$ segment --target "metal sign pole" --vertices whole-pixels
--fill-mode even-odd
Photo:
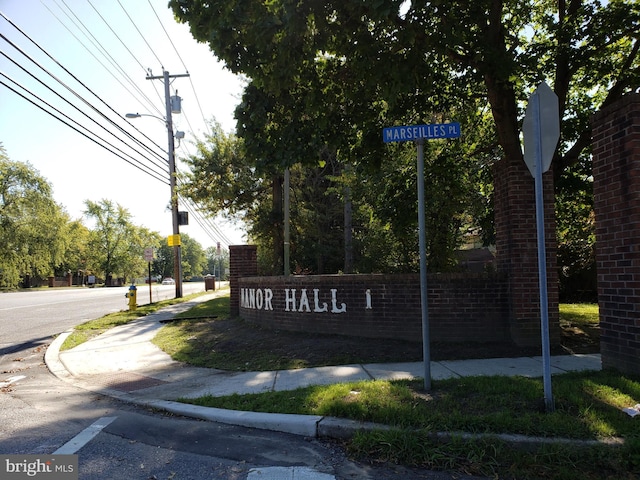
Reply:
[[[541,324],[543,370],[544,397],[546,412],[554,412],[550,365],[550,350],[548,304],[545,237],[544,214],[542,150],[542,143],[540,109],[540,98],[539,94],[533,94],[532,99],[533,128],[536,154],[535,177],[535,191],[537,234],[539,281]]]
[[[426,248],[425,202],[424,175],[424,139],[420,138],[415,141],[417,148],[417,176],[418,194],[419,238],[421,301],[422,331],[423,347],[424,375],[424,387],[425,391],[431,391],[430,348],[428,308],[427,285]]]
[[[459,122],[451,122],[453,123],[404,126],[389,127],[383,129],[383,139],[384,143],[395,142],[413,141],[417,147],[417,169],[419,233],[421,300],[422,331],[424,370],[424,390],[431,391],[430,339],[428,309],[427,280],[426,232],[425,219],[424,162],[424,140],[430,140],[460,137],[461,132]]]
[[[149,303],[152,304],[152,287],[151,268],[151,262],[148,262],[148,271],[149,291]]]

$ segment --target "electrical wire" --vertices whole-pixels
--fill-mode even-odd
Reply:
[[[135,55],[131,51],[126,44],[122,40],[119,35],[115,32],[111,26],[92,3],[88,0],[87,1],[105,24],[127,51],[131,56],[135,60],[145,73],[147,73],[149,69],[145,68]],[[161,116],[162,113],[152,102],[152,106]],[[162,102],[162,97],[156,89],[156,93]]]
[[[221,229],[210,217],[200,215],[196,220],[210,238],[215,241],[219,241],[224,245],[229,246],[231,242],[224,232]],[[204,209],[191,199],[181,196],[182,201],[188,204],[194,212],[198,212]],[[188,158],[192,156],[186,143],[181,142],[179,148],[183,150],[186,154]],[[180,177],[178,177],[178,186],[184,186],[184,185]],[[180,173],[180,166],[177,158],[177,164],[176,168],[178,173]]]
[[[0,15],[3,18],[52,61],[70,76],[112,112],[121,118],[120,114],[116,111],[98,95],[65,67],[52,56],[43,48],[13,22],[0,11]],[[130,138],[153,154],[162,159],[164,158],[137,138],[117,125],[115,126]],[[166,151],[146,135],[134,126],[132,126],[135,130],[151,142],[166,155]],[[3,35],[1,36],[15,48],[19,51],[22,51]],[[22,53],[25,57],[30,58],[26,53]],[[38,63],[30,59],[34,63],[39,66]],[[50,74],[53,78],[57,78],[51,74]],[[94,107],[93,107],[95,111],[99,111]],[[41,68],[46,71],[42,66]]]
[[[54,0],[55,4],[77,30],[83,34],[84,36],[103,57],[109,62],[113,69],[120,74],[129,85],[139,94],[143,101],[145,101],[154,109],[159,113],[161,113],[150,98],[144,93],[119,64],[108,52],[91,32],[77,16],[72,10],[69,14]],[[131,90],[124,85],[115,75],[111,69],[106,67],[86,45],[82,40],[80,40],[66,24],[41,0],[42,4],[51,14],[83,47],[90,54],[96,59],[101,66],[138,101],[140,101]],[[73,15],[77,20],[70,16]],[[23,35],[27,36],[22,30]],[[15,29],[19,27],[14,25]]]
[[[61,111],[0,71],[0,75],[32,97],[30,98],[2,80],[1,84],[17,95],[104,149],[151,177],[169,185],[166,170],[166,159],[115,122],[90,103],[72,88],[54,75],[23,51],[2,34],[3,39],[87,106],[121,132],[157,157],[162,159],[162,174],[158,175],[152,168],[158,165],[146,155],[137,150],[55,91],[4,52],[0,53],[52,92],[77,110],[84,116],[138,154],[142,156],[142,161],[136,159]],[[114,67],[162,117],[162,112],[137,86],[85,25],[67,4],[65,0],[61,0],[77,21],[73,20],[60,5],[55,3],[68,19]],[[196,205],[191,200],[180,197],[196,222],[213,241],[228,246],[232,243],[222,230],[209,218],[201,214],[202,209]],[[124,118],[98,95],[81,81],[2,13],[0,15],[42,52],[88,91],[121,120]],[[56,19],[112,76],[133,97],[137,96],[121,82],[92,52],[51,9],[42,3]],[[138,64],[150,75],[151,69],[144,69],[141,63],[91,2],[87,0],[89,4]],[[187,73],[187,67],[151,2],[147,1]],[[118,0],[120,6],[161,66],[161,61],[125,8],[122,3]],[[205,117],[193,81],[189,75],[191,87],[205,125],[210,126]],[[166,155],[166,151],[129,122],[127,124],[145,137]],[[187,113],[183,113],[190,130],[194,131]],[[156,89],[162,103],[162,97]],[[90,34],[83,33],[82,28]],[[36,103],[35,98],[42,104]]]
[[[3,39],[30,61],[37,66],[71,93],[83,103],[101,116],[110,123],[120,129],[122,129],[116,123],[101,112],[78,93],[41,65],[23,50],[7,38],[4,34],[0,34],[0,39]],[[117,136],[92,118],[50,87],[5,53],[0,51],[0,53],[53,93],[77,110],[90,120],[114,136]],[[128,145],[131,148],[135,151],[140,154],[136,149]],[[159,167],[164,168],[162,164]]]
[[[183,59],[168,33],[156,11],[151,2],[151,0],[147,0],[149,5],[160,25],[173,49],[180,61],[186,73],[190,72]],[[209,125],[206,119],[199,99],[191,76],[189,76],[189,81],[198,107],[204,123],[207,129]],[[191,131],[195,133],[195,131],[190,125]]]
[[[127,156],[140,165],[140,162],[136,160],[130,155],[126,153],[114,145],[82,125],[78,122],[62,112],[17,82],[0,71],[0,75],[4,77],[34,97],[47,106],[61,115],[65,118],[79,127],[90,133],[109,146],[123,155]],[[153,176],[162,175],[150,169],[147,172]],[[68,126],[72,126],[68,123],[63,121],[58,117],[52,114],[57,119],[61,121]],[[0,51],[0,54],[6,57],[4,52]],[[37,106],[34,101],[31,103]],[[120,154],[119,157],[125,159]],[[113,133],[107,130],[107,133]],[[74,130],[79,131],[76,127]],[[88,119],[93,120],[89,116]],[[155,178],[159,179],[162,177],[157,177]],[[45,109],[41,107],[41,109]],[[149,167],[143,166],[147,168]]]
[[[67,126],[104,149],[128,163],[132,166],[140,170],[144,173],[168,185],[169,184],[168,179],[159,178],[150,172],[146,170],[141,166],[134,163],[108,148],[95,139],[89,136],[72,125],[61,119],[51,112],[34,102],[18,91],[0,79],[0,83],[10,90],[41,110]]]
[[[205,233],[215,242],[219,242],[223,245],[227,247],[232,244],[231,242],[218,226],[210,219],[200,214],[200,209],[190,199],[180,196],[179,198],[189,211]]]
[[[147,41],[145,36],[142,33],[134,21],[120,1],[121,0],[117,0],[120,6],[130,21],[151,52],[155,57],[162,69],[164,69],[163,64],[154,50],[151,46]],[[90,4],[90,0],[89,1]]]

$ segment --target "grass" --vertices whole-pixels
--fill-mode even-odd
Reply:
[[[234,371],[265,371],[291,369],[313,366],[398,361],[406,359],[407,352],[411,349],[419,360],[421,345],[398,341],[380,340],[363,343],[357,338],[332,335],[311,335],[302,333],[274,331],[261,328],[237,318],[229,319],[229,296],[217,298],[202,304],[180,316],[179,321],[172,322],[159,331],[152,342],[174,358],[196,366]]]
[[[196,293],[177,299],[170,299],[142,306],[133,311],[125,310],[109,314],[97,319],[91,320],[75,327],[73,332],[64,341],[60,349],[62,351],[71,349],[105,332],[110,329],[130,322],[144,316],[148,315],[168,306],[191,300],[205,293]]]
[[[357,382],[324,386],[312,386],[291,391],[220,397],[209,396],[180,401],[210,407],[265,412],[322,415],[390,425],[394,429],[360,432],[346,446],[353,454],[371,461],[396,463],[422,468],[454,470],[495,478],[614,479],[636,478],[640,473],[640,424],[620,410],[624,407],[633,405],[640,400],[640,379],[632,379],[610,371],[565,374],[553,377],[555,412],[546,414],[543,408],[543,387],[541,379],[520,377],[471,377],[433,382],[432,392],[422,392],[422,382],[417,380]],[[530,445],[521,449],[491,434],[506,434],[554,438],[559,437],[577,440],[606,440],[614,437],[625,439],[622,446],[559,443]],[[433,432],[454,432],[447,441],[437,438]],[[484,434],[476,438],[464,438],[455,432]]]
[[[555,376],[553,381],[556,410],[552,413],[545,413],[543,406],[543,387],[541,378],[511,377],[472,377],[434,381],[431,393],[422,392],[422,382],[418,380],[378,381],[365,381],[322,386],[312,386],[290,391],[220,397],[206,396],[186,402],[204,406],[241,410],[330,416],[384,424],[402,428],[427,428],[433,431],[463,431],[473,433],[505,433],[544,437],[562,437],[585,440],[640,435],[640,426],[620,410],[624,407],[632,406],[640,401],[640,382],[610,371],[572,373]]]
[[[599,309],[597,304],[560,304],[559,308],[560,314],[560,319],[561,323],[578,325],[584,327],[595,327],[599,322]]]
[[[495,478],[586,480],[595,479],[625,480],[640,477],[640,419],[628,417],[620,409],[640,403],[640,379],[627,377],[611,371],[566,374],[552,377],[556,412],[543,413],[543,388],[541,379],[520,377],[471,377],[433,382],[432,392],[423,392],[421,381],[376,381],[309,387],[292,391],[222,397],[203,397],[189,402],[201,405],[239,410],[322,415],[390,425],[390,430],[360,432],[345,445],[353,455],[370,462],[391,462],[419,468],[449,470]],[[379,344],[359,352],[340,337],[311,336],[311,344],[305,344],[309,336],[264,330],[229,317],[229,297],[219,297],[178,315],[178,319],[161,329],[154,342],[177,360],[196,365],[231,370],[271,370],[345,363],[369,363],[394,360],[377,352]],[[598,309],[596,305],[564,305],[560,306],[561,328],[573,347],[598,347]],[[556,443],[531,445],[522,449],[490,435],[504,433],[581,440],[624,438],[624,445],[617,446]],[[97,321],[88,331],[105,329],[131,320],[127,311]],[[433,432],[453,432],[447,441],[435,437]],[[411,353],[394,344],[389,350],[405,356]],[[477,438],[464,438],[455,432],[484,434]],[[136,318],[144,312],[143,306],[136,314]]]
[[[422,381],[374,381],[311,387],[290,391],[222,397],[204,397],[187,402],[200,405],[238,410],[321,415],[373,422],[392,426],[391,430],[360,432],[345,445],[353,455],[370,462],[391,462],[419,468],[450,470],[493,478],[596,479],[631,479],[640,476],[640,429],[638,421],[621,412],[621,408],[640,402],[640,381],[606,371],[567,374],[553,377],[555,413],[544,413],[542,379],[518,377],[473,377],[433,382],[433,392],[422,392]],[[154,341],[177,359],[200,365],[231,370],[267,370],[338,363],[324,359],[315,362],[282,357],[278,351],[279,335],[287,337],[289,349],[299,351],[302,339],[288,337],[289,333],[265,332],[234,319],[235,327],[220,327],[228,318],[227,298],[219,298],[207,303],[216,319],[186,319],[164,327]],[[580,342],[597,340],[598,312],[596,305],[561,305],[561,327]],[[555,438],[562,437],[577,440],[624,438],[624,446],[568,444],[560,443],[530,445],[524,450],[491,435],[505,433]],[[344,363],[367,363],[375,360],[361,358],[344,348]],[[435,437],[433,432],[453,432],[447,442]],[[456,432],[485,434],[477,438],[462,438]],[[321,345],[329,345],[331,339],[316,338]],[[243,336],[253,337],[250,343],[243,343]],[[192,311],[182,315],[201,317]],[[327,348],[326,358],[332,354]]]

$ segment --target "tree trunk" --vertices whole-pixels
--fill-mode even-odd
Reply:
[[[350,187],[345,187],[344,202],[344,256],[345,254],[344,263],[344,273],[348,274],[353,272],[353,265],[354,261],[353,256],[353,242],[352,219],[352,204]]]
[[[284,262],[284,255],[283,208],[283,176],[280,174],[274,174],[272,182],[272,212],[273,242],[273,273],[282,274]]]

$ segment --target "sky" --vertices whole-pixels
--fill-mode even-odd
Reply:
[[[204,138],[209,120],[216,120],[227,133],[235,130],[234,110],[242,93],[244,81],[224,68],[205,44],[196,43],[186,26],[175,21],[166,0],[0,0],[0,11],[29,38],[0,16],[0,140],[11,160],[30,163],[52,185],[54,198],[74,220],[82,218],[86,200],[97,201],[107,199],[128,209],[134,223],[166,236],[172,233],[167,159],[168,139],[163,81],[146,79],[148,74],[161,77],[164,69],[171,75],[190,74],[171,81],[171,94],[182,97],[182,113],[172,115],[174,131],[185,131],[185,139],[176,142],[177,169],[183,171],[189,168],[179,159],[197,153],[193,142]],[[241,222],[234,224],[219,218],[213,220],[195,206],[180,202],[179,209],[189,211],[189,225],[180,227],[180,231],[195,239],[205,248],[221,243],[223,247],[246,242]],[[128,120],[124,118],[126,113],[153,115]],[[33,103],[60,117],[73,128],[54,118]],[[151,152],[136,144],[128,135],[138,138]],[[99,146],[87,136],[107,147]],[[26,100],[12,89],[31,100]]]

